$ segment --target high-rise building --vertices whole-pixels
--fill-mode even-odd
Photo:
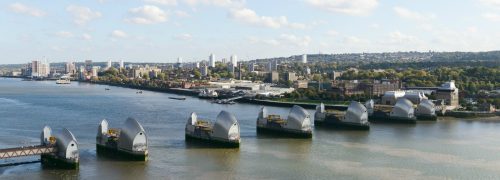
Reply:
[[[292,82],[297,80],[297,78],[294,72],[289,72],[285,75],[287,75],[286,80],[288,81],[292,81]]]
[[[107,62],[106,70],[107,69],[108,69],[112,67],[112,62],[110,58]]]
[[[251,72],[255,71],[255,64],[253,63],[249,63],[248,66],[248,71]]]
[[[120,60],[119,67],[121,69],[122,69],[126,66],[124,66],[124,61],[122,60]]]
[[[237,56],[236,55],[232,55],[230,58],[231,64],[234,66],[232,67],[236,67],[238,62]]]
[[[226,64],[227,63],[227,59],[226,58],[222,58],[222,64]]]
[[[31,66],[31,76],[38,77],[48,77],[48,76],[50,73],[50,64],[46,63],[48,62],[36,61],[32,61]]]
[[[91,72],[92,70],[93,64],[92,60],[85,60],[85,69],[87,72]]]
[[[93,66],[92,69],[91,73],[92,71],[92,77],[98,77],[98,70],[101,68],[98,66]]]
[[[307,63],[307,54],[303,54],[302,57],[302,63]]]
[[[211,67],[215,67],[215,55],[214,54],[210,54],[209,59],[209,66]]]
[[[275,71],[271,72],[269,74],[269,83],[275,83],[279,81],[279,73]]]
[[[74,62],[66,62],[65,67],[65,74],[71,74],[69,75],[76,74],[76,66]]]
[[[204,65],[202,65],[200,69],[201,76],[206,77],[208,74],[208,66]]]

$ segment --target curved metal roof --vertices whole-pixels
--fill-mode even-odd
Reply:
[[[417,107],[416,115],[417,114],[434,115],[435,115],[435,107],[434,103],[427,99],[423,99]]]
[[[311,124],[310,115],[308,111],[301,107],[300,106],[294,105],[290,111],[289,115],[288,115],[286,127],[290,129],[301,130],[307,131],[311,130]]]
[[[351,101],[350,105],[349,105],[346,113],[344,119],[344,121],[348,122],[361,123],[367,123],[368,119],[368,117],[367,108],[360,103],[355,101]]]
[[[219,138],[225,139],[229,139],[229,138],[231,134],[229,133],[237,133],[239,136],[239,124],[235,116],[230,113],[226,111],[221,111],[218,115],[216,119],[215,123],[213,127],[213,136]]]
[[[396,103],[394,107],[392,109],[390,116],[394,117],[398,117],[413,118],[414,114],[414,112],[413,103],[409,100],[405,98],[399,98]]]
[[[68,129],[64,128],[63,130],[55,134],[56,141],[56,145],[59,150],[58,152],[59,156],[64,157],[68,159],[74,158],[78,158],[78,143],[75,137],[74,136]]]
[[[120,136],[118,143],[118,147],[121,149],[132,150],[135,145],[143,144],[147,146],[147,140],[145,131],[141,124],[136,120],[132,118],[128,118],[125,122],[123,128],[121,129]],[[137,136],[144,136],[144,139],[138,142],[135,142]]]

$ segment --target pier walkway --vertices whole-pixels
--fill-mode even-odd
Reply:
[[[28,146],[12,148],[4,149],[0,149],[0,159],[14,158],[16,157],[27,156],[31,156],[45,154],[53,153],[57,152],[57,147],[56,147],[52,145],[38,145],[34,146]]]

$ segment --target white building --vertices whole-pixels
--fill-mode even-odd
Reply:
[[[238,61],[237,56],[236,55],[232,55],[230,58],[230,61],[234,68],[235,66],[236,68]]]
[[[209,66],[211,67],[215,67],[215,55],[214,54],[210,54],[209,59]]]
[[[76,74],[76,66],[74,62],[66,62],[65,67],[65,74]]]
[[[125,67],[124,65],[124,61],[122,60],[120,60],[119,67],[121,69]]]
[[[92,75],[90,76],[94,77],[98,77],[98,70],[101,68],[98,66],[93,66],[92,69]]]
[[[32,61],[31,66],[31,76],[38,77],[48,77],[48,76],[50,73],[50,64],[46,62],[38,61]]]
[[[307,63],[307,54],[303,54],[302,57],[302,63]]]
[[[106,70],[107,69],[108,69],[112,67],[112,62],[110,58],[107,62]]]

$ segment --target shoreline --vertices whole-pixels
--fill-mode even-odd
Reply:
[[[155,92],[168,93],[172,94],[189,96],[194,97],[200,99],[196,90],[177,88],[162,88],[146,87],[138,85],[133,85],[113,83],[103,82],[96,82],[76,80],[74,82],[94,84],[134,89],[141,90],[146,90]],[[252,104],[265,106],[280,107],[292,107],[296,105],[300,106],[306,109],[315,109],[318,104],[311,103],[295,102],[287,102],[268,100],[263,99],[245,98],[240,99],[234,100],[239,103]],[[500,112],[487,113],[481,112],[459,111],[449,111],[451,112],[446,112],[444,116],[438,116],[440,117],[463,118],[467,119],[486,118],[492,118],[500,116]],[[347,110],[348,105],[326,105],[325,103],[325,108],[328,109],[339,110],[343,111]],[[24,77],[16,77],[0,76],[6,78],[14,78],[19,79]]]

